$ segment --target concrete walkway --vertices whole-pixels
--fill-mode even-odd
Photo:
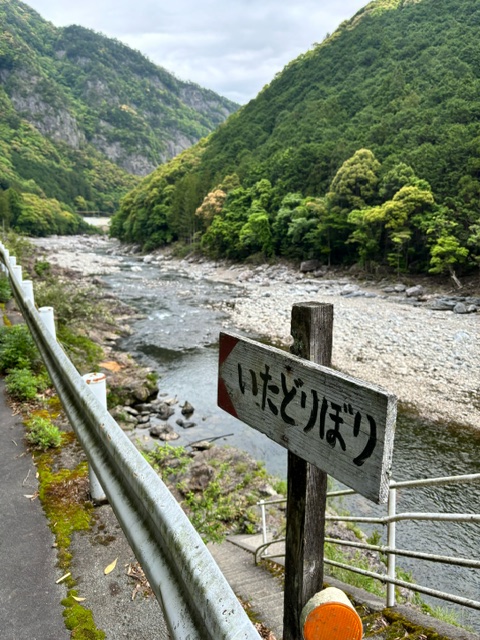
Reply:
[[[24,443],[24,428],[19,417],[14,416],[6,400],[4,382],[0,380],[0,557],[1,564],[0,579],[0,635],[3,640],[62,640],[71,637],[64,624],[61,601],[66,595],[65,587],[55,582],[61,576],[56,566],[56,553],[53,536],[50,531],[40,501],[24,496],[34,496],[38,487],[35,467]]]

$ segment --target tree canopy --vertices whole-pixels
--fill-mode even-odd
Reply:
[[[179,173],[176,160],[153,173],[125,198],[112,229],[117,237],[146,244],[140,229],[133,234],[131,221],[147,210],[163,205],[161,225],[166,225],[154,243],[149,235],[148,248],[179,238],[175,218],[185,215],[192,223],[190,238],[198,243],[206,253],[243,259],[258,254],[303,258],[315,256],[327,262],[342,263],[362,262],[368,269],[385,264],[399,270],[423,271],[473,268],[479,262],[480,194],[480,7],[476,0],[377,0],[367,5],[333,34],[291,63],[251,102],[234,114],[200,145],[185,153],[196,162],[180,161],[185,170]],[[234,189],[222,189],[223,180],[233,175],[237,178]],[[188,188],[188,206],[181,205]]]

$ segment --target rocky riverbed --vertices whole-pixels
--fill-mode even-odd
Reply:
[[[456,423],[480,428],[480,294],[474,290],[465,291],[434,287],[426,281],[421,284],[394,278],[372,281],[353,274],[317,269],[303,271],[285,264],[250,266],[219,263],[193,258],[181,260],[173,257],[168,251],[159,251],[147,256],[138,256],[138,270],[142,269],[142,262],[155,264],[161,269],[184,272],[194,278],[206,278],[238,285],[238,295],[233,299],[225,300],[222,306],[229,316],[224,325],[231,330],[240,329],[264,336],[273,343],[288,346],[290,339],[290,312],[293,304],[304,301],[332,303],[334,307],[333,367],[383,387],[396,394],[401,402],[431,420]],[[126,253],[131,253],[133,249],[122,247],[115,241],[100,237],[54,237],[34,241],[43,249],[48,260],[88,276],[107,273],[117,270]]]

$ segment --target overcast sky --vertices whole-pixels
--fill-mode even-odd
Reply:
[[[316,42],[321,42],[327,33],[332,33],[342,21],[353,16],[369,0],[90,0],[27,0],[27,4],[56,26],[78,24],[118,39],[141,52],[154,62],[162,66],[182,80],[192,81],[242,104],[253,98],[290,61],[306,51]]]

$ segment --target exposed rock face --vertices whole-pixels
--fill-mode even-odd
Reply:
[[[44,135],[48,136],[57,141],[65,142],[74,149],[78,149],[85,141],[85,136],[80,130],[76,119],[64,105],[56,103],[50,103],[45,100],[41,78],[34,76],[30,76],[23,70],[17,76],[16,87],[11,91],[10,99],[17,112],[40,131]]]
[[[164,69],[122,43],[76,25],[58,29],[28,7],[15,2],[2,3],[2,27],[8,51],[1,58],[0,83],[13,108],[9,118],[17,116],[31,124],[44,136],[55,142],[64,143],[81,154],[82,167],[90,154],[98,163],[97,151],[132,175],[145,176],[207,135],[239,106],[211,91],[192,83],[180,81]],[[53,153],[58,153],[57,161],[62,164],[65,148],[59,144]],[[0,113],[1,124],[5,113]],[[71,166],[71,157],[66,165]],[[51,159],[51,152],[45,164]]]

